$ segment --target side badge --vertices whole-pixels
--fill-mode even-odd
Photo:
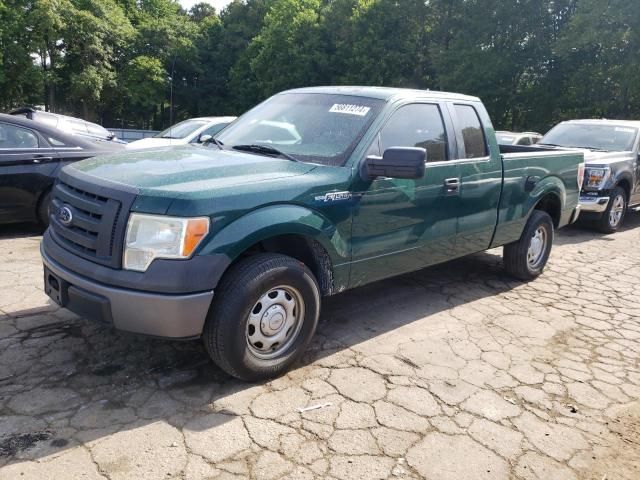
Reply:
[[[324,195],[316,196],[315,199],[317,201],[326,203],[329,202],[351,200],[352,196],[352,193],[348,191],[341,192],[329,192]]]

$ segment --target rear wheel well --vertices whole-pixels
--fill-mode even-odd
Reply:
[[[280,235],[263,240],[253,245],[236,258],[233,263],[235,263],[252,255],[266,252],[283,254],[296,259],[306,265],[314,275],[320,287],[321,292],[324,297],[334,293],[334,281],[332,263],[330,257],[324,248],[320,243],[313,239],[302,235],[291,234],[289,235]]]
[[[556,195],[552,194],[548,194],[539,201],[533,209],[543,211],[550,215],[552,219],[555,228],[558,228],[560,222],[561,212],[561,201]]]

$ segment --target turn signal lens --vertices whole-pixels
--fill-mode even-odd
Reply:
[[[208,218],[196,218],[192,219],[189,219],[187,224],[182,250],[182,255],[186,257],[190,256],[204,237],[209,233],[209,228],[210,222]]]

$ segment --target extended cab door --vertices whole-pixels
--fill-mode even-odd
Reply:
[[[476,102],[448,102],[447,106],[455,126],[458,156],[455,162],[459,167],[460,183],[460,194],[457,213],[457,237],[455,247],[455,257],[485,250],[489,247],[496,227],[499,201],[502,189],[502,161],[496,144],[489,146],[487,129],[492,129],[490,120],[483,106]]]
[[[0,223],[26,221],[31,221],[35,219],[37,204],[40,194],[52,184],[52,176],[57,167],[58,155],[36,131],[24,127],[0,121]]]
[[[421,147],[427,150],[426,174],[423,178],[415,180],[380,178],[366,182],[357,177],[352,191],[361,197],[354,214],[352,232],[352,251],[351,286],[359,285],[447,260],[453,253],[456,230],[456,213],[458,206],[458,187],[456,183],[459,177],[457,165],[448,161],[455,153],[455,144],[450,134],[452,128],[444,104],[426,102],[403,105],[396,109],[384,124],[369,150],[368,155],[380,155],[389,147]]]

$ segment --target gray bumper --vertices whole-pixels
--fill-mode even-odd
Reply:
[[[141,292],[136,290],[116,288],[95,282],[71,271],[56,262],[41,248],[41,252],[45,270],[45,289],[48,295],[53,298],[64,307],[82,316],[108,324],[112,324],[117,329],[130,332],[166,338],[193,338],[201,335],[209,308],[213,298],[213,290],[190,294],[170,294]]]
[[[601,213],[605,211],[609,203],[610,197],[581,196],[579,202],[580,200],[581,212],[588,212]]]

